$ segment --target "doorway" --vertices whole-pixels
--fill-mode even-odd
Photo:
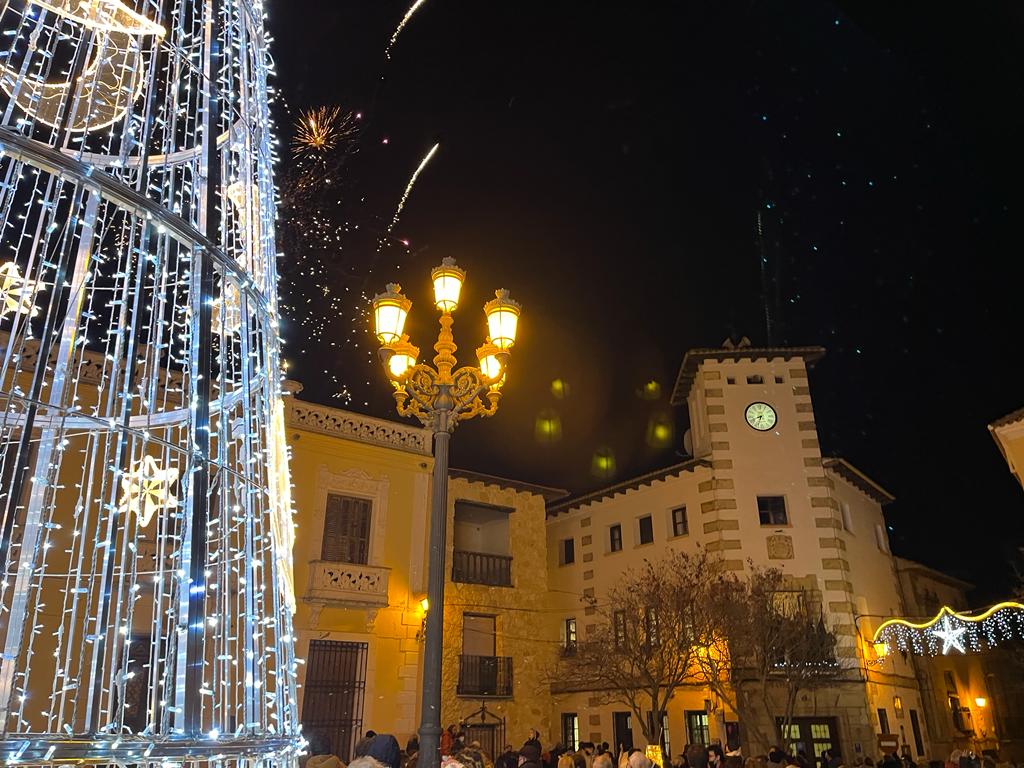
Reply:
[[[322,750],[312,754],[334,754],[346,763],[351,760],[353,747],[361,731],[368,645],[364,643],[323,640],[311,640],[307,658],[305,682],[303,690],[302,715],[303,732],[313,749]]]
[[[811,760],[817,760],[825,750],[834,748],[840,743],[836,718],[794,718],[785,734],[787,745],[792,754],[797,754],[802,750]]]
[[[613,712],[613,736],[616,750],[628,752],[634,748],[631,716],[631,712]]]

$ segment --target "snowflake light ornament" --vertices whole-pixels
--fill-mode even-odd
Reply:
[[[134,463],[131,471],[122,478],[123,495],[120,501],[121,512],[133,512],[137,517],[140,527],[146,527],[159,509],[172,509],[178,507],[178,500],[171,492],[171,486],[178,480],[179,470],[174,467],[163,469],[152,456],[147,455],[141,460]]]
[[[0,319],[5,318],[9,313],[20,314],[27,314],[31,317],[36,317],[39,313],[39,308],[34,303],[35,294],[40,290],[37,280],[31,280],[21,275],[17,264],[12,261],[0,266]]]

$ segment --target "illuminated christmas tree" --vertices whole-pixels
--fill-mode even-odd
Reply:
[[[11,765],[74,760],[115,764],[206,762],[276,766],[293,763],[299,742],[291,616],[294,605],[290,562],[293,531],[280,385],[268,59],[262,0],[0,0],[0,430],[0,756]]]

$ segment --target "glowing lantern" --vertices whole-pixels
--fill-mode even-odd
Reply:
[[[388,369],[392,377],[396,379],[401,379],[405,377],[410,369],[415,366],[420,350],[408,341],[408,336],[404,334],[399,341],[390,347],[393,352],[387,361]]]
[[[435,306],[444,313],[450,313],[457,308],[462,287],[466,274],[465,270],[458,267],[454,259],[450,257],[442,259],[442,264],[432,270],[431,277],[434,286]]]
[[[496,298],[486,303],[484,309],[488,324],[490,341],[501,349],[510,349],[515,342],[518,322],[521,311],[521,305],[509,298],[509,292],[505,289],[500,289],[495,292]]]
[[[976,697],[975,700],[975,704],[980,708],[985,708],[987,705],[987,699],[984,697]]]
[[[496,382],[499,378],[503,380],[503,364],[498,356],[499,350],[494,344],[486,344],[477,349],[477,354],[480,365],[480,368],[484,378],[492,382]]]
[[[425,614],[429,609],[429,601],[427,597],[425,597],[420,600],[420,607]]]
[[[401,339],[406,321],[412,302],[401,294],[401,286],[396,283],[390,283],[384,293],[376,295],[373,300],[373,305],[376,335],[381,344],[392,344]]]

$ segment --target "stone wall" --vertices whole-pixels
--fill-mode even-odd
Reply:
[[[506,741],[519,747],[525,739],[530,728],[538,729],[546,746],[558,736],[549,730],[551,700],[548,681],[558,637],[557,618],[547,610],[547,577],[544,498],[538,495],[454,477],[449,484],[449,521],[447,543],[448,572],[446,577],[444,658],[442,674],[442,722],[444,726],[461,721],[485,704],[489,713],[505,718]],[[459,499],[513,509],[509,521],[512,580],[511,589],[452,582],[450,565],[453,557],[454,507]],[[464,613],[477,613],[495,616],[497,656],[512,657],[513,693],[512,698],[489,698],[485,699],[457,696]]]

